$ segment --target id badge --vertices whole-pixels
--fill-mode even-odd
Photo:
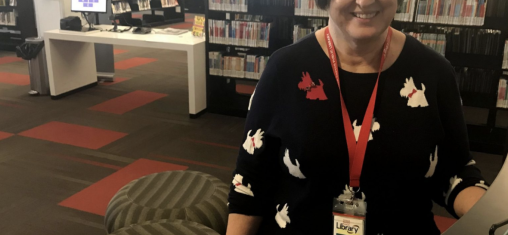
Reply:
[[[334,231],[333,235],[365,235],[365,226],[366,224],[365,217],[355,216],[345,214],[335,213],[334,211]]]
[[[343,194],[336,199],[333,211],[334,211],[334,235],[365,235],[366,218],[367,208],[367,204],[365,201],[365,195],[366,194],[362,193],[362,199],[355,197],[355,193],[352,188],[346,186]]]

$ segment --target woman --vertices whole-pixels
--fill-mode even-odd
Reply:
[[[343,193],[344,186],[353,186],[358,195],[364,195],[367,203],[366,234],[415,234],[436,235],[440,233],[433,220],[432,201],[444,206],[456,217],[462,216],[478,201],[487,188],[469,152],[468,139],[453,68],[446,59],[409,36],[389,28],[397,7],[397,0],[317,0],[318,6],[329,11],[329,27],[308,36],[297,43],[279,50],[271,58],[253,96],[246,126],[245,139],[239,155],[230,194],[228,235],[263,234],[332,234],[333,221],[332,212],[334,199]],[[361,153],[353,149],[363,141],[367,146],[362,165],[355,160]],[[334,72],[330,57],[337,57],[338,77]],[[353,166],[361,166],[357,176],[350,168],[350,158]],[[375,102],[369,102],[376,90]],[[372,127],[362,132],[362,125]],[[379,70],[380,76],[377,89],[375,89]],[[341,94],[345,105],[341,105]]]

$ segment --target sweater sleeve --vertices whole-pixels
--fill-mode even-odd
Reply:
[[[462,108],[462,104],[453,69],[450,65],[448,70],[438,82],[438,106],[441,124],[444,132],[444,140],[437,146],[438,165],[437,172],[440,172],[433,179],[433,198],[435,202],[445,207],[454,217],[458,217],[455,212],[454,207],[454,203],[457,196],[464,189],[474,186],[488,189],[488,185],[484,180],[479,169],[474,165],[476,164],[471,155],[469,147],[468,135]]]
[[[277,130],[279,121],[279,115],[277,112],[280,102],[279,81],[277,67],[277,61],[274,54],[269,60],[252,96],[249,106],[249,112],[247,117],[242,146],[240,148],[237,160],[236,168],[233,173],[233,178],[228,199],[230,213],[258,216],[262,216],[266,214],[269,209],[276,209],[269,206],[273,196],[273,188],[275,184],[275,179],[279,178],[276,174],[280,171],[277,167],[277,161],[281,143]]]

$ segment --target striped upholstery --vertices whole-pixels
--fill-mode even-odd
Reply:
[[[138,224],[135,224],[125,228],[119,229],[111,235],[219,235],[218,233],[211,229],[203,225],[194,222],[179,220],[163,220],[159,221],[149,221]]]
[[[119,190],[117,194],[113,197],[109,204],[106,212],[105,221],[107,232],[111,233],[121,228],[134,224],[141,223],[147,221],[156,221],[165,219],[193,221],[204,225],[215,230],[221,234],[225,234],[226,229],[228,212],[227,205],[227,195],[229,191],[229,187],[224,183],[215,177],[204,173],[192,171],[167,171],[169,172],[158,173],[146,176],[131,182]]]

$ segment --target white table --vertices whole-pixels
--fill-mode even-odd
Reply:
[[[187,51],[188,73],[189,107],[189,112],[191,117],[196,117],[203,113],[206,108],[206,71],[205,38],[197,38],[192,36],[190,32],[180,35],[148,34],[144,35],[134,34],[130,32],[119,33],[102,31],[79,32],[62,30],[51,30],[44,33],[45,46],[48,70],[50,89],[52,99],[58,99],[80,90],[97,85],[97,79],[96,62],[94,46],[95,43],[109,44],[174,50],[183,51]],[[95,27],[105,29],[109,29],[113,26],[105,25],[99,25]],[[118,27],[122,29],[126,27]]]

